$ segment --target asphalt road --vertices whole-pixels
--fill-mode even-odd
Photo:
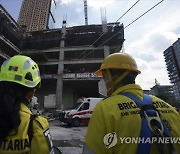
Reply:
[[[82,154],[82,151],[84,143],[86,133],[87,129],[87,126],[75,127],[65,127],[67,126],[63,124],[58,120],[54,120],[49,122],[51,135],[53,140],[53,144],[57,147],[62,151],[62,154]]]

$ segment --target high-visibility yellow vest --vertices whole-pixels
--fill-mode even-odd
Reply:
[[[109,97],[103,100],[97,104],[94,110],[88,126],[88,129],[85,140],[86,147],[87,147],[95,154],[136,154],[137,152],[138,144],[132,142],[132,138],[137,138],[140,136],[141,124],[141,118],[139,112],[140,110],[135,102],[127,97],[119,94],[125,92],[130,93],[138,97],[142,101],[143,91],[139,85],[133,84],[129,84],[118,89]],[[163,120],[169,129],[171,135],[178,142],[174,145],[175,147],[176,153],[180,153],[180,116],[176,110],[172,106],[160,99],[151,95],[153,103],[155,107],[158,111],[162,120]],[[151,154],[159,154],[157,146],[161,146],[156,143],[152,145]],[[107,145],[112,141],[112,138],[107,138],[111,135],[113,138],[115,133],[117,138],[117,142],[111,146]]]
[[[0,145],[0,154],[49,154],[52,148],[52,140],[50,139],[50,135],[48,121],[44,118],[40,116],[37,116],[35,120],[33,120],[33,137],[31,143],[31,145],[29,141],[28,130],[30,120],[30,116],[32,115],[31,111],[28,109],[26,105],[22,104],[21,103],[21,107],[20,114],[21,122],[17,130],[12,130],[8,136],[6,138]]]

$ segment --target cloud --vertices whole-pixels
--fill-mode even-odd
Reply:
[[[146,32],[146,35],[137,39],[132,42],[128,42],[127,47],[127,52],[130,52],[131,54],[135,54],[135,56],[149,62],[154,61],[155,61],[159,60],[159,56],[160,58],[163,54],[163,51],[167,49],[170,46],[176,41],[178,37],[179,36],[174,33],[169,31],[157,30],[153,30],[155,31]]]
[[[136,83],[141,85],[144,90],[148,90],[149,89],[155,85],[155,79],[157,79],[157,80],[160,84],[161,85],[170,85],[170,82],[168,76],[167,71],[163,69],[162,70],[156,69],[158,70],[150,69],[148,70],[143,70],[141,74],[137,76]]]
[[[140,58],[138,58],[134,57],[134,58],[136,61],[138,68],[140,71],[149,69],[149,66],[147,62]]]
[[[172,29],[172,30],[176,35],[180,36],[180,26],[178,26]]]
[[[68,27],[78,26],[80,24],[76,22],[69,22],[67,26]]]
[[[84,12],[83,11],[83,9],[81,8],[77,8],[76,7],[75,12],[80,13]]]
[[[127,49],[126,51],[131,54],[135,57],[136,57],[143,60],[143,61],[147,61],[148,62],[157,60],[157,57],[156,56],[152,54],[151,45],[150,47],[146,45],[146,40],[147,42],[146,38],[143,38],[143,39],[135,41],[135,42],[130,43],[126,44],[129,45],[125,48]]]
[[[91,8],[97,9],[101,8],[114,4],[116,0],[87,0],[88,7],[93,7]]]
[[[126,45],[127,52],[131,54],[136,60],[138,66],[142,73],[138,76],[137,81],[137,83],[142,85],[143,89],[149,89],[155,85],[155,77],[161,85],[169,85],[170,83],[166,67],[166,64],[164,59],[163,52],[166,49],[170,46],[177,40],[178,36],[173,31],[169,31],[169,29],[160,29],[158,28],[151,31],[146,31],[146,35],[142,37],[140,37],[133,41],[128,42],[127,47]]]
[[[63,5],[61,6],[66,5],[72,4],[71,3],[75,0],[57,0],[56,3],[60,3],[60,5]]]
[[[164,58],[164,56],[162,55],[157,55],[159,56],[158,59],[159,60],[154,61],[149,63],[152,69],[162,69],[166,68],[166,64]]]
[[[88,7],[97,8],[99,8],[110,5],[110,4],[114,4],[116,0],[87,0],[87,3]],[[60,5],[71,5],[73,3],[80,3],[84,4],[84,0],[57,0],[57,3],[60,3]]]
[[[151,47],[154,52],[161,52],[168,48],[177,38],[178,36],[172,32],[162,31],[154,31],[153,33],[149,34],[149,35],[146,45]]]
[[[162,85],[169,85],[170,83],[167,71],[165,67],[165,62],[158,61],[151,63],[149,63],[145,61],[137,61],[137,62],[139,65],[140,63],[139,68],[141,72],[141,74],[137,76],[136,83],[141,85],[143,89],[149,90],[147,89],[149,89],[155,85],[155,80],[156,78],[158,82]]]

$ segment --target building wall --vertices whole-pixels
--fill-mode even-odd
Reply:
[[[56,82],[58,82],[54,79],[46,79],[42,80],[40,88],[36,90],[36,95],[38,98],[38,103],[39,103],[41,108],[44,108],[44,96],[46,96],[50,94],[55,94],[56,92]]]
[[[173,45],[175,55],[177,62],[178,66],[177,70],[178,69],[180,73],[180,39],[178,39]]]
[[[174,44],[173,42],[173,46],[176,59],[177,67],[177,73],[178,79],[175,84],[174,88],[176,99],[180,101],[180,39],[178,39]]]
[[[171,83],[173,83],[173,88],[176,100],[180,101],[180,39],[177,40],[177,41],[172,44],[172,46],[171,46],[164,51],[164,55],[166,63],[169,76]]]
[[[159,97],[163,97],[161,98],[165,100],[163,101],[166,101],[170,103],[174,101],[175,97],[174,93],[173,92],[173,86],[171,85],[163,85],[157,84],[151,88],[150,93],[151,94]]]
[[[67,85],[63,85],[63,108],[66,109],[69,107],[72,107],[74,102],[75,102],[74,96],[73,93],[74,95],[73,88],[74,87],[70,87],[72,86],[65,84]]]
[[[180,81],[179,81],[175,83],[173,87],[174,92],[175,96],[175,97],[179,102],[180,100]]]

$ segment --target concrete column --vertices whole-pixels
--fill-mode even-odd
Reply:
[[[108,56],[110,54],[109,47],[110,46],[104,45],[104,58]]]
[[[64,67],[63,61],[64,59],[64,51],[62,46],[64,45],[64,40],[62,40],[60,44],[60,51],[59,55],[58,70],[57,81],[56,96],[56,108],[59,109],[63,109],[63,104],[62,100],[63,94],[63,77],[62,79]]]
[[[105,10],[104,15],[102,13],[102,30],[103,34],[106,34],[108,31],[106,17],[106,12]],[[104,58],[108,56],[110,54],[109,50],[109,46],[105,45],[104,46]]]
[[[59,57],[58,68],[57,81],[56,96],[56,108],[59,109],[64,109],[63,98],[63,78],[64,62],[64,51],[65,39],[65,35],[66,29],[65,31],[66,25],[66,21],[63,21],[63,24],[61,34],[60,48]]]

